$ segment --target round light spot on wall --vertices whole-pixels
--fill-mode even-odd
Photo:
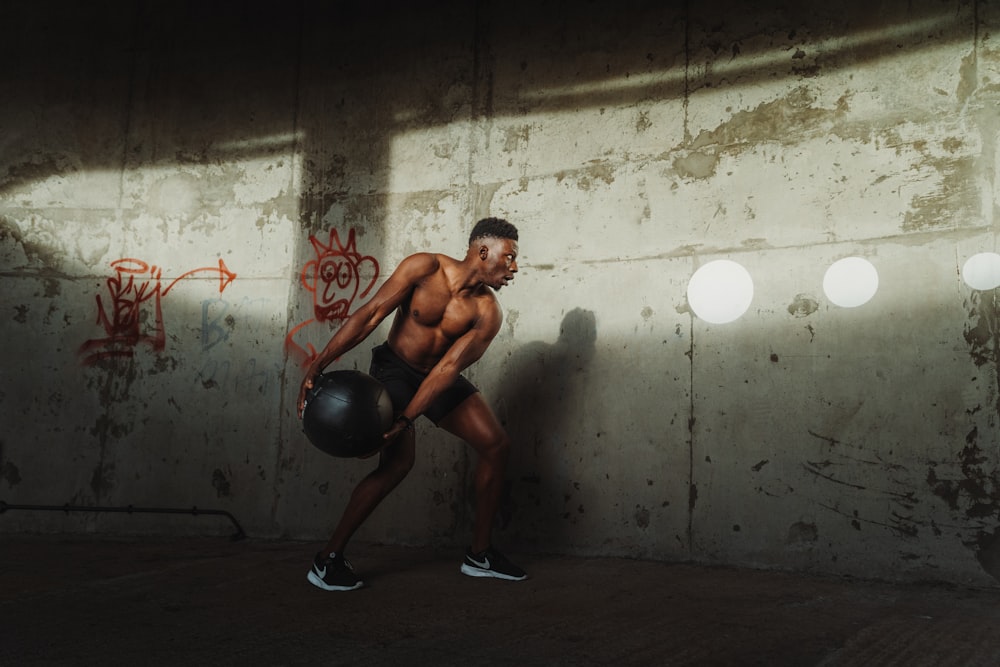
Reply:
[[[752,279],[748,271],[741,265],[730,260],[717,260],[707,263],[698,269],[690,279],[687,290],[688,302],[697,317],[711,323],[720,324],[734,321],[746,312],[752,300],[754,288]]]
[[[868,260],[858,257],[848,257],[837,261],[827,269],[823,282],[823,289],[828,299],[835,304],[842,307],[855,307],[865,304],[874,296],[878,289],[879,279],[877,270]]]
[[[976,254],[968,258],[962,268],[962,276],[965,283],[970,287],[977,290],[990,290],[1000,286],[1000,255],[992,252],[985,252]]]

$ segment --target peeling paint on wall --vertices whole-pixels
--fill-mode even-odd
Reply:
[[[818,300],[809,294],[797,294],[793,300],[789,305],[787,309],[789,313],[795,317],[800,318],[807,317],[817,311],[819,307]]]
[[[7,460],[4,455],[5,447],[4,441],[0,440],[0,476],[7,482],[8,487],[12,489],[22,481],[20,471],[14,462]],[[2,399],[2,394],[0,394],[0,399]]]
[[[819,538],[818,529],[815,523],[797,522],[789,527],[786,543],[790,545],[801,544],[808,544],[817,542]]]
[[[116,472],[114,463],[101,463],[94,467],[90,483],[90,488],[93,494],[95,501],[99,502],[110,494],[113,490],[116,484]]]

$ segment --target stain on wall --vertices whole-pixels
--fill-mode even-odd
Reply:
[[[969,318],[964,334],[975,375],[970,378],[972,382],[985,384],[992,402],[986,405],[979,403],[966,409],[966,414],[973,426],[965,433],[963,446],[954,453],[954,461],[930,463],[927,470],[926,483],[936,497],[946,503],[949,509],[966,520],[969,529],[962,542],[975,553],[977,559],[989,575],[1000,582],[1000,542],[996,539],[1000,526],[1000,464],[988,453],[992,446],[981,443],[984,433],[991,433],[1000,416],[1000,323],[996,289],[971,295],[969,302]],[[956,469],[957,474],[949,472]]]
[[[5,459],[4,454],[5,447],[4,442],[0,439],[0,475],[7,484],[9,489],[12,489],[22,482],[22,478],[20,472],[17,466],[14,462]],[[3,395],[0,395],[1,400]]]

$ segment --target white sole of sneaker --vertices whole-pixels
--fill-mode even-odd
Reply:
[[[463,564],[460,569],[461,573],[471,577],[490,578],[496,578],[511,581],[521,581],[527,578],[527,576],[519,577],[508,575],[491,570],[487,570],[471,566],[467,564]]]
[[[326,583],[318,576],[314,572],[310,571],[307,576],[308,582],[321,589],[328,591],[349,591],[358,589],[364,586],[362,581],[357,582],[354,586],[342,586],[330,585]]]

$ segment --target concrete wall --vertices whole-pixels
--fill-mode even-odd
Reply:
[[[985,0],[757,4],[710,2],[668,8],[611,3],[456,2],[431,8],[374,3],[278,3],[266,9],[215,3],[59,3],[4,4],[0,83],[0,419],[0,501],[17,504],[219,508],[233,513],[251,536],[323,539],[369,462],[330,459],[307,443],[293,414],[302,358],[323,344],[346,310],[314,308],[325,299],[316,264],[325,256],[347,257],[359,271],[346,296],[348,313],[409,253],[427,249],[460,255],[470,223],[483,215],[504,215],[521,228],[521,274],[501,295],[505,326],[487,355],[469,371],[516,439],[499,542],[504,548],[734,564],[995,586],[1000,575],[1000,359],[996,292],[970,289],[959,274],[968,256],[996,249],[1000,120],[1000,5]],[[417,468],[357,536],[368,541],[465,545],[471,520],[470,457],[461,443],[421,422]],[[224,534],[231,529],[220,517],[11,511],[0,514],[0,531],[131,535]],[[693,314],[685,290],[694,271],[714,259],[736,260],[753,276],[752,307],[733,324],[711,324]],[[878,269],[879,290],[863,307],[836,307],[821,289],[826,267],[846,256],[863,256]],[[367,368],[367,345],[344,357],[342,366]]]

